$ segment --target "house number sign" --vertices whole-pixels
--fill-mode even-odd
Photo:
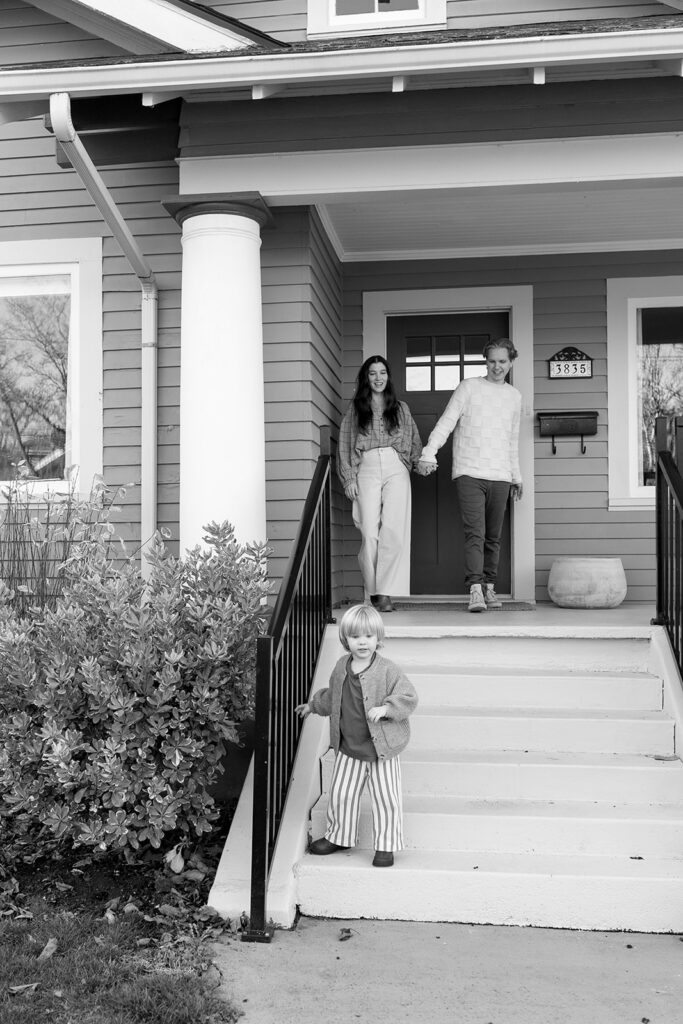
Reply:
[[[567,347],[553,355],[548,361],[549,365],[549,378],[557,379],[591,378],[593,374],[592,359],[584,353],[573,347]]]

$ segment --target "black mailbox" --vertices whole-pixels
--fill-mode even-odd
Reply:
[[[556,454],[555,436],[581,436],[581,452],[585,454],[586,448],[582,438],[586,436],[594,436],[597,432],[598,411],[556,411],[552,412],[537,412],[540,436],[547,436],[552,437],[552,453]]]

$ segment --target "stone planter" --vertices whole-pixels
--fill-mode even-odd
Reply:
[[[568,608],[612,608],[620,605],[626,596],[627,588],[626,577],[621,559],[616,557],[595,557],[573,556],[556,559],[552,564],[548,581],[548,592],[551,599],[558,606]]]

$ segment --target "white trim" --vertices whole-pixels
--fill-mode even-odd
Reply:
[[[602,252],[650,251],[683,249],[683,238],[665,238],[640,240],[618,240],[584,243],[553,243],[525,245],[490,246],[411,250],[402,249],[390,250],[338,250],[338,256],[342,262],[430,260],[516,256]],[[330,230],[335,231],[327,213],[325,223],[330,225]],[[316,208],[320,211],[327,210],[325,205]]]
[[[182,52],[207,52],[230,51],[255,45],[248,37],[240,35],[227,25],[222,26],[203,17],[198,13],[172,6],[164,0],[32,0],[32,5],[136,54],[149,53],[149,40],[156,40],[165,48],[171,47]]]
[[[308,0],[308,11],[307,34],[309,38],[347,36],[380,32],[384,33],[409,29],[425,30],[445,27],[447,22],[447,9],[446,0],[418,0],[418,9],[381,13],[377,12],[352,15],[340,15],[336,13],[336,0]]]
[[[529,286],[503,286],[489,287],[366,292],[363,296],[363,360],[372,354],[386,354],[386,322],[388,316],[400,314],[449,313],[466,311],[505,310],[510,311],[510,330],[519,354],[514,366],[514,383],[522,395],[522,417],[520,431],[520,465],[524,489],[524,498],[514,506],[512,520],[512,596],[518,600],[535,600],[534,459],[533,403],[534,397],[533,340],[533,288]]]
[[[586,71],[601,61],[611,63],[634,60],[649,61],[678,58],[683,52],[683,29],[651,29],[618,33],[602,33],[446,42],[440,44],[303,52],[220,57],[85,65],[12,68],[0,71],[0,98],[29,99],[64,91],[74,96],[101,96],[118,93],[181,90],[184,95],[216,88],[242,88],[256,84],[343,82],[362,77],[368,79],[414,74],[438,74],[456,71],[527,68],[539,65],[587,65]]]
[[[651,306],[683,305],[683,275],[666,277],[620,278],[607,280],[607,327],[609,510],[653,510],[655,505],[655,487],[638,485],[638,450],[637,379],[637,313],[640,308]]]
[[[270,205],[316,204],[346,197],[375,199],[377,195],[389,196],[393,193],[491,189],[583,185],[587,183],[655,181],[674,182],[683,179],[683,133],[648,133],[617,136],[424,146],[415,146],[182,158],[180,162],[180,194],[199,194],[224,191],[228,181],[231,191],[258,191]]]
[[[338,235],[326,206],[322,204],[316,204],[315,208],[332,247],[340,262],[346,259],[342,243]]]
[[[69,355],[70,434],[71,452],[66,464],[78,467],[79,490],[89,493],[95,475],[102,474],[103,442],[102,390],[102,241],[98,238],[71,238],[34,241],[0,242],[0,277],[27,274],[67,274],[71,280],[71,313]],[[65,481],[49,481],[50,488],[55,491],[67,491],[69,484]],[[48,481],[41,481],[41,494]]]

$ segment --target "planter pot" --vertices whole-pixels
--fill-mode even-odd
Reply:
[[[575,556],[559,558],[552,563],[548,583],[548,592],[552,602],[561,607],[572,608],[612,608],[620,605],[626,596],[627,586],[622,560],[615,557],[589,557]]]

